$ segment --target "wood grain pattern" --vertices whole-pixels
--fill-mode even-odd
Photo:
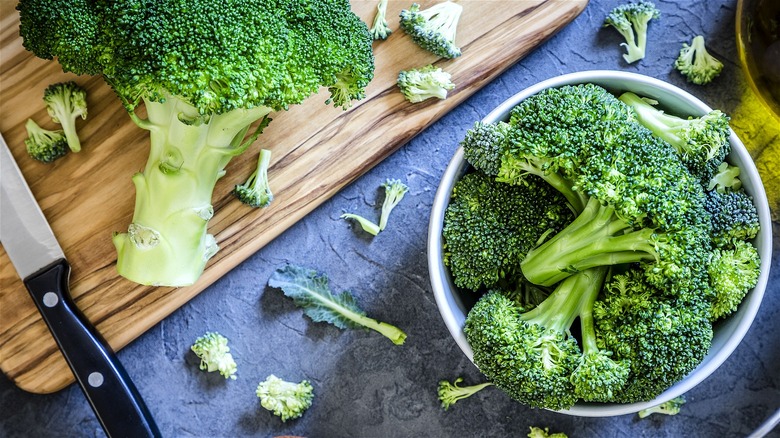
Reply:
[[[390,0],[387,18],[394,32],[387,40],[375,42],[376,76],[367,89],[367,97],[346,112],[323,104],[327,94],[321,93],[286,112],[273,114],[273,121],[250,151],[232,161],[214,191],[215,215],[209,226],[221,248],[195,286],[175,289],[140,286],[117,276],[115,269],[116,255],[110,238],[113,231],[124,230],[131,219],[135,193],[129,177],[145,165],[148,143],[147,132],[135,127],[115,96],[99,77],[80,77],[64,73],[56,62],[38,59],[24,49],[18,34],[18,16],[11,1],[0,4],[0,128],[72,265],[71,288],[75,301],[113,347],[118,350],[149,329],[349,183],[367,171],[565,25],[583,10],[588,0],[461,0],[464,9],[456,38],[464,54],[455,60],[442,60],[418,48],[398,27],[398,12],[411,2]],[[0,247],[0,368],[16,385],[30,392],[47,393],[59,390],[74,380],[4,251]],[[31,160],[24,151],[25,121],[31,117],[44,127],[55,128],[42,105],[42,92],[48,84],[72,78],[88,89],[89,118],[78,123],[83,149],[48,166]],[[446,100],[409,104],[394,85],[399,70],[434,63],[452,74],[456,87]],[[247,209],[228,193],[252,171],[259,146],[273,150],[269,179],[277,199],[265,210]],[[370,24],[376,7],[376,0],[353,0],[354,11]],[[425,9],[436,0],[418,1]]]

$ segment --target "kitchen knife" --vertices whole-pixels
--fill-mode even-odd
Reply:
[[[108,437],[159,437],[160,433],[149,411],[136,388],[108,344],[80,311],[71,298],[69,290],[70,267],[47,221],[29,188],[4,139],[0,135],[0,241],[45,321]]]

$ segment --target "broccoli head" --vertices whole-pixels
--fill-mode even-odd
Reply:
[[[715,292],[712,307],[712,319],[717,320],[735,312],[747,293],[757,284],[760,273],[760,259],[756,248],[748,242],[741,240],[736,240],[730,248],[717,248],[712,251],[708,266],[710,285]]]
[[[256,389],[256,395],[260,398],[261,406],[278,416],[284,421],[301,417],[304,413],[312,404],[314,395],[312,386],[308,380],[304,380],[298,383],[290,382],[284,380],[272,374],[267,377],[265,381],[259,383]]]
[[[87,115],[86,90],[72,81],[56,83],[49,86],[45,89],[43,99],[46,105],[47,111],[54,122],[60,124],[65,135],[69,148],[74,152],[79,152],[81,149],[81,144],[77,132],[75,123],[77,118],[86,119]]]
[[[626,62],[630,64],[644,58],[646,50],[648,24],[652,19],[656,19],[660,17],[660,12],[652,2],[641,0],[636,3],[628,3],[617,6],[607,15],[604,21],[604,27],[611,26],[615,28],[623,37],[625,42],[620,45],[626,47],[627,53],[623,55]]]
[[[733,191],[720,192],[716,190],[712,190],[706,193],[705,207],[711,215],[712,225],[712,240],[718,246],[730,246],[734,241],[750,240],[756,237],[760,229],[758,213],[752,198],[742,189]]]
[[[351,10],[349,0],[238,0],[220,4],[205,0],[122,0],[110,2],[91,2],[83,0],[22,0],[17,7],[20,13],[20,31],[25,47],[43,59],[57,58],[64,70],[80,74],[101,75],[116,93],[137,126],[150,131],[151,148],[145,169],[133,177],[137,198],[133,220],[126,233],[118,233],[114,236],[119,274],[140,284],[182,286],[194,283],[218,248],[214,237],[207,233],[207,224],[213,212],[211,202],[213,189],[231,158],[245,150],[259,129],[269,112],[287,109],[326,87],[331,95],[325,102],[346,109],[352,100],[363,98],[374,71],[373,40],[366,25]],[[143,119],[134,111],[143,102],[147,116]]]
[[[722,72],[723,64],[706,50],[705,43],[703,36],[699,35],[693,38],[691,45],[684,43],[677,59],[675,60],[674,67],[684,75],[691,82],[698,85],[703,85],[710,82]]]
[[[412,40],[424,49],[444,58],[455,58],[461,56],[461,51],[455,42],[457,27],[463,8],[460,4],[446,0],[435,4],[427,9],[421,10],[419,4],[414,3],[407,9],[402,10],[400,14],[400,27],[411,36]]]
[[[50,163],[59,158],[67,154],[70,150],[63,130],[48,130],[41,127],[32,119],[28,119],[25,126],[28,136],[25,140],[26,150],[31,157],[39,161],[46,163]]]

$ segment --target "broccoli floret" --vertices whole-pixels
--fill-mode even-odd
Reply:
[[[460,144],[463,150],[464,157],[469,164],[488,175],[493,176],[497,176],[501,167],[501,157],[504,151],[505,145],[510,127],[508,123],[501,121],[494,123],[485,123],[477,121],[472,128],[467,131],[464,138]]]
[[[443,70],[432,65],[428,65],[424,67],[400,71],[397,80],[397,84],[404,96],[409,102],[418,103],[430,98],[446,99],[448,91],[454,89],[455,85],[451,80],[451,75]]]
[[[70,150],[63,131],[61,130],[48,130],[41,127],[32,119],[28,119],[25,126],[28,136],[25,140],[26,150],[31,157],[39,161],[46,163],[50,163],[59,158],[67,154]]]
[[[408,186],[399,180],[395,179],[388,179],[382,186],[385,190],[385,196],[378,224],[360,215],[349,213],[344,213],[341,217],[347,219],[351,219],[357,221],[363,230],[375,236],[385,229],[391,212],[395,207],[403,198],[408,191]]]
[[[692,174],[699,177],[703,185],[707,185],[712,177],[716,174],[731,149],[729,139],[731,131],[729,125],[729,117],[719,110],[713,110],[703,116],[684,118],[666,113],[651,104],[651,101],[644,99],[633,93],[628,92],[621,95],[620,100],[626,103],[636,112],[638,121],[659,137],[673,146]]]
[[[644,58],[646,50],[648,23],[653,19],[660,18],[660,12],[652,2],[646,1],[640,1],[636,3],[628,3],[617,6],[606,16],[603,27],[613,26],[623,37],[626,41],[620,45],[626,47],[627,53],[623,55],[626,62],[630,64]]]
[[[712,240],[715,245],[721,247],[728,246],[737,241],[751,240],[756,237],[760,229],[758,213],[752,199],[743,189],[721,193],[714,189],[706,193],[705,208],[711,214],[712,228]]]
[[[424,49],[444,58],[452,59],[461,56],[461,51],[455,42],[457,26],[462,12],[462,6],[449,0],[437,3],[422,11],[419,4],[414,3],[407,9],[402,10],[400,14],[400,27],[411,36],[412,40]]]
[[[527,436],[529,438],[569,438],[566,434],[561,432],[555,433],[550,433],[548,428],[546,427],[543,429],[539,427],[531,426],[530,431]]]
[[[200,369],[209,372],[217,371],[226,378],[236,380],[237,365],[233,358],[227,343],[228,339],[222,335],[216,332],[208,332],[197,339],[190,349],[201,359],[200,365]]]
[[[491,292],[481,297],[467,315],[464,332],[474,354],[474,362],[487,378],[511,397],[530,406],[557,410],[570,408],[583,394],[589,391],[588,399],[596,401],[611,401],[627,382],[628,362],[612,360],[610,351],[601,350],[597,345],[591,312],[594,302],[602,287],[608,268],[594,268],[573,275],[560,282],[553,292],[538,306],[527,312],[522,312],[514,301],[498,292]],[[579,316],[582,331],[582,350],[569,329]]]
[[[244,140],[252,125],[274,111],[285,110],[327,87],[331,95],[327,102],[346,109],[352,99],[361,99],[374,72],[373,39],[365,23],[351,11],[349,0],[309,0],[305,2],[282,2],[274,0],[249,0],[219,4],[207,0],[161,1],[121,0],[109,2],[90,2],[82,0],[22,0],[18,5],[21,33],[25,47],[43,59],[56,58],[65,70],[78,74],[102,75],[123,102],[133,122],[150,132],[151,148],[145,169],[132,177],[136,190],[136,209],[127,233],[114,234],[119,274],[140,284],[182,286],[194,283],[218,248],[214,237],[206,232],[212,213],[212,193],[230,158],[246,150],[254,136]],[[143,120],[134,110],[143,102],[147,115]]]
[[[444,264],[450,269],[455,285],[475,291],[481,288],[507,288],[521,283],[520,263],[528,251],[532,249],[543,236],[560,231],[573,217],[563,197],[540,178],[528,179],[527,185],[512,185],[497,181],[481,172],[472,172],[463,176],[454,186],[450,202],[445,212],[442,231]]]
[[[688,81],[698,85],[703,85],[710,82],[722,72],[723,64],[706,50],[704,37],[700,35],[693,38],[691,45],[684,43],[677,59],[675,60],[674,67],[682,73],[686,77]]]
[[[86,90],[72,81],[69,82],[57,83],[51,85],[45,89],[43,99],[46,105],[47,111],[54,122],[61,125],[70,150],[78,153],[81,149],[81,145],[76,128],[76,118],[86,119],[87,113]]]
[[[314,395],[312,386],[308,380],[304,380],[299,383],[288,382],[272,374],[267,377],[266,380],[259,383],[256,390],[256,395],[260,398],[261,406],[280,418],[285,422],[289,419],[293,419],[301,417],[304,413],[312,404]]]
[[[708,266],[708,270],[711,288],[715,291],[715,295],[712,306],[712,319],[716,320],[727,316],[735,312],[749,290],[756,286],[760,273],[760,259],[757,249],[749,242],[738,240],[733,243],[732,248],[716,248],[711,254]]]
[[[442,408],[446,410],[458,401],[469,397],[492,384],[491,382],[485,382],[477,385],[461,386],[458,384],[463,381],[463,378],[459,377],[452,383],[446,380],[440,381],[438,385],[438,398],[441,403]]]
[[[724,161],[718,167],[716,172],[707,184],[707,190],[711,191],[716,190],[720,192],[732,191],[733,190],[738,190],[742,187],[742,183],[739,177],[740,173],[740,169],[738,166],[734,166]]]
[[[241,202],[254,208],[264,208],[270,205],[273,200],[273,195],[268,180],[268,169],[271,157],[271,150],[263,149],[259,152],[257,167],[244,184],[235,185],[233,193]]]
[[[370,31],[374,40],[385,40],[392,32],[388,25],[386,18],[387,8],[387,0],[379,0],[377,6],[377,11]]]
[[[681,395],[655,406],[641,410],[637,414],[639,418],[645,418],[652,414],[677,415],[680,412],[681,408],[686,402],[684,395]]]

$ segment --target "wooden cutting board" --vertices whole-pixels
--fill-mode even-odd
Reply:
[[[463,56],[445,61],[417,47],[398,27],[398,13],[413,1],[389,1],[388,20],[394,32],[386,41],[375,41],[376,73],[365,98],[346,112],[324,105],[324,92],[287,111],[272,115],[274,120],[251,150],[231,162],[214,192],[215,215],[208,226],[221,247],[196,285],[179,289],[139,286],[115,274],[116,255],[111,239],[112,232],[126,229],[131,220],[135,194],[130,176],[144,167],[148,146],[148,133],[136,127],[102,78],[64,74],[57,62],[41,60],[24,50],[18,32],[18,15],[11,0],[0,4],[0,130],[18,162],[72,266],[71,289],[76,303],[117,351],[150,328],[348,184],[360,176],[575,18],[584,8],[588,0],[462,0],[463,10],[456,37]],[[0,368],[19,388],[36,393],[49,393],[67,386],[74,379],[4,251],[0,247]],[[29,117],[48,129],[56,128],[44,110],[41,93],[50,83],[74,79],[88,90],[88,119],[77,123],[84,150],[47,165],[30,160],[24,149],[25,123]],[[409,104],[394,85],[399,70],[433,63],[451,73],[456,87],[446,100]],[[233,198],[229,191],[253,171],[259,146],[273,151],[269,177],[276,198],[268,209],[250,209]],[[378,0],[352,0],[354,11],[368,23],[372,22]],[[418,1],[424,10],[438,0]]]

